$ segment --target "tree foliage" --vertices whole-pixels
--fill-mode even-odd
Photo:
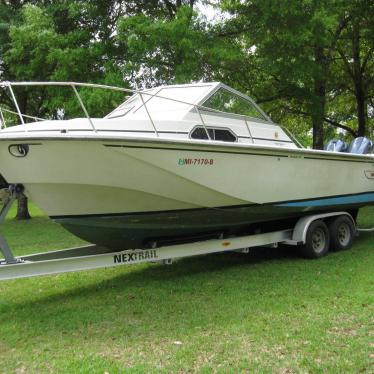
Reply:
[[[39,4],[39,6],[29,3],[20,8],[17,20],[9,26],[9,48],[2,54],[3,68],[2,78],[8,80],[65,81],[81,81],[96,82],[117,85],[123,84],[122,75],[109,56],[119,53],[110,41],[115,40],[113,35],[114,30],[113,26],[103,14],[103,4],[110,4],[111,2],[97,2],[94,7],[91,3],[64,1],[56,3]],[[56,118],[61,111],[61,103],[64,103],[64,114],[65,118],[82,115],[81,110],[74,97],[74,92],[70,89],[44,88],[22,88],[17,91],[17,98],[22,112],[41,117]],[[99,95],[86,89],[81,93],[87,100],[91,115],[101,115],[120,102],[123,96],[105,91]],[[111,14],[113,6],[107,5],[107,11]]]
[[[374,1],[360,0],[319,1],[307,0],[288,2],[277,0],[219,0],[212,2],[225,16],[209,22],[200,9],[209,1],[186,0],[136,0],[128,1],[116,0],[85,2],[76,0],[44,1],[13,0],[0,2],[0,75],[2,80],[59,80],[96,82],[122,86],[147,87],[163,84],[216,80],[224,82],[254,97],[275,120],[290,128],[311,145],[310,129],[312,129],[314,147],[321,148],[327,137],[336,136],[348,137],[373,134],[373,59],[374,43],[373,39]],[[55,118],[63,114],[65,118],[82,115],[70,89],[19,89],[16,94],[22,110],[33,115]],[[82,89],[81,93],[91,114],[97,117],[107,112],[122,100],[123,95]],[[10,106],[10,99],[1,92],[0,101]],[[65,108],[61,112],[61,101]]]
[[[21,81],[33,80],[48,81],[82,81],[137,88],[152,87],[160,84],[185,83],[196,81],[221,81],[253,97],[273,119],[288,128],[306,145],[322,148],[327,139],[338,136],[349,140],[353,137],[367,135],[374,137],[374,0],[358,0],[319,1],[311,0],[290,1],[274,0],[101,0],[91,1],[69,0],[0,0],[0,80]],[[83,115],[72,90],[52,87],[17,88],[16,95],[22,112],[39,117],[56,118],[70,118]],[[83,88],[79,91],[91,116],[102,116],[123,101],[123,93]],[[215,6],[215,12],[222,15],[208,21],[201,9],[208,4]],[[14,109],[8,92],[0,89],[0,101],[3,108]],[[7,114],[5,119],[17,122],[17,116]]]
[[[373,45],[372,34],[373,3],[365,1],[355,1],[319,2],[307,0],[296,2],[287,2],[270,0],[236,1],[227,0],[222,4],[233,16],[228,23],[248,45],[255,45],[258,58],[256,65],[268,79],[262,80],[268,84],[262,84],[264,100],[281,109],[281,113],[287,112],[304,117],[312,123],[314,136],[314,147],[322,148],[324,139],[323,129],[329,129],[330,125],[343,129],[350,135],[363,135],[369,131],[365,118],[358,122],[360,114],[354,110],[350,112],[355,121],[349,123],[337,113],[335,103],[353,100],[348,94],[349,86],[354,86],[352,73],[349,77],[340,73],[341,58],[346,52],[346,70],[354,69],[354,60],[350,45],[346,39],[355,30],[361,35],[356,38],[356,54],[361,55],[366,48],[365,61],[372,61]],[[360,76],[365,70],[367,77],[360,82],[373,82],[373,69],[363,64],[356,70]],[[370,93],[361,105],[367,107],[370,103]],[[251,25],[243,31],[245,25]],[[286,100],[285,105],[280,104]]]

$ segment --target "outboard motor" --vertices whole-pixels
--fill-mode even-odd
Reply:
[[[337,139],[333,139],[329,141],[325,147],[326,152],[327,151],[336,152],[347,152],[348,150],[348,144],[345,142],[341,140]]]
[[[348,152],[350,153],[359,154],[366,154],[371,153],[372,148],[374,143],[367,138],[365,137],[358,137],[351,142]]]

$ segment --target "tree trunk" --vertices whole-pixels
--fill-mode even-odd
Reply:
[[[362,89],[362,85],[355,85],[355,94],[357,109],[358,123],[357,136],[365,136],[366,132],[366,114],[365,95]]]
[[[312,102],[311,115],[312,113],[313,137],[313,149],[323,149],[324,144],[324,133],[323,129],[325,109],[326,99],[326,73],[325,58],[323,52],[323,48],[316,46],[315,49],[315,61],[318,66],[320,71],[316,75],[314,78],[314,99]]]
[[[324,116],[324,103],[322,102],[322,98],[318,97],[313,108],[312,109],[312,115],[313,137],[313,148],[316,149],[323,149],[324,145],[324,132],[323,128]]]
[[[31,219],[28,208],[28,199],[22,192],[17,199],[17,212],[16,219],[19,220],[24,220]]]
[[[356,20],[353,25],[352,41],[353,61],[353,76],[354,82],[356,103],[357,109],[358,124],[358,128],[357,132],[358,136],[364,136],[366,132],[366,114],[365,95],[365,91],[363,78],[363,74],[361,66],[360,49],[360,40],[359,27]]]

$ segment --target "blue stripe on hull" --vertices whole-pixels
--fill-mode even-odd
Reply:
[[[283,207],[319,207],[335,205],[344,205],[357,204],[374,203],[374,193],[364,193],[364,194],[336,197],[323,198],[314,200],[301,201],[297,202],[290,202],[281,204],[277,204],[276,206]]]

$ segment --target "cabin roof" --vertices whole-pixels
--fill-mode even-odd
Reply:
[[[219,107],[208,106],[213,110],[224,112],[235,113],[232,109],[226,110],[235,100],[245,102],[248,107],[252,107],[260,119],[271,122],[269,118],[257,105],[250,97],[220,82],[212,82],[204,83],[200,82],[188,84],[163,85],[151,89],[147,89],[133,95],[104,118],[111,118],[125,117],[128,119],[139,119],[148,117],[150,115],[152,118],[159,119],[172,116],[176,120],[185,118],[191,112],[196,110],[196,106],[202,106],[207,105],[209,99],[219,90],[224,91],[227,98],[219,98],[228,102],[221,102]],[[246,113],[236,113],[238,114],[247,115]]]

